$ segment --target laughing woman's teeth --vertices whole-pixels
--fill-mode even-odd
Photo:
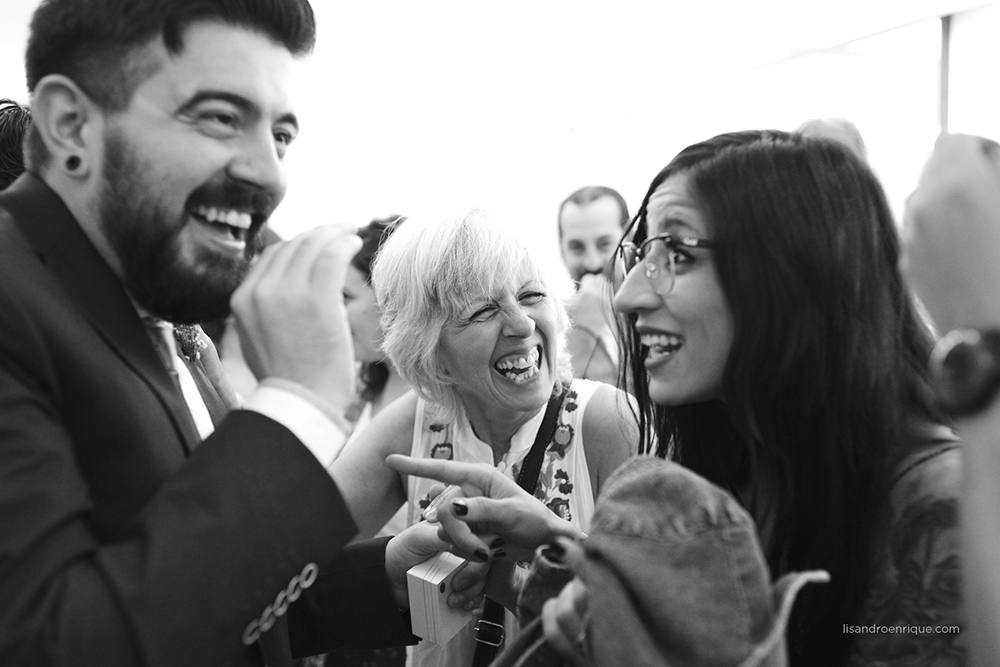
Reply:
[[[518,384],[526,382],[539,373],[539,368],[538,364],[539,356],[539,352],[537,347],[531,349],[527,355],[515,358],[509,357],[497,362],[494,368],[506,378],[511,381]]]
[[[640,340],[641,344],[649,349],[649,357],[662,357],[669,356],[676,352],[683,344],[681,337],[670,334],[644,334]]]

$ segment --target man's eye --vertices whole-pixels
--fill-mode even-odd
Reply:
[[[232,113],[222,112],[206,112],[202,117],[203,119],[220,125],[224,125],[229,127],[233,127],[237,125],[238,119],[236,115]]]
[[[198,125],[202,131],[212,136],[223,137],[227,137],[232,135],[238,131],[241,120],[238,114],[228,111],[210,110],[206,110],[201,112],[196,116]]]
[[[287,147],[294,141],[295,137],[293,133],[287,131],[282,130],[274,132],[274,137],[277,142]]]

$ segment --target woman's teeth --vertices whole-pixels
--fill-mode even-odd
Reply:
[[[494,365],[495,370],[511,381],[519,384],[526,382],[539,373],[539,369],[538,362],[540,355],[538,348],[534,347],[524,356],[511,356],[503,358]]]
[[[681,337],[670,334],[643,334],[640,339],[641,344],[649,349],[648,358],[658,358],[670,356],[682,347],[683,341]]]

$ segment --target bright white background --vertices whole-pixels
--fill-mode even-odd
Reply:
[[[275,229],[285,237],[327,222],[359,226],[376,216],[392,213],[427,215],[471,205],[486,207],[536,243],[546,261],[557,263],[555,220],[558,204],[569,192],[584,184],[605,184],[619,189],[634,209],[652,177],[681,147],[719,132],[754,127],[793,128],[810,117],[844,117],[856,122],[898,214],[939,131],[940,14],[963,12],[954,19],[951,128],[999,136],[995,76],[979,81],[980,63],[998,62],[993,35],[1000,24],[998,5],[977,0],[860,0],[660,1],[512,0],[502,4],[452,0],[341,2],[313,0],[319,24],[318,48],[297,74],[297,103],[303,131],[288,157],[290,192],[274,219]],[[28,21],[37,0],[0,0],[0,95],[27,102],[22,61]]]

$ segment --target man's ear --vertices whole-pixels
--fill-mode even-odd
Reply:
[[[100,123],[101,113],[99,109],[86,93],[71,79],[61,74],[50,74],[38,81],[33,92],[31,104],[32,120],[51,157],[50,169],[61,172],[71,179],[86,178],[92,169],[95,161],[95,150],[100,149],[95,144],[95,125]]]

